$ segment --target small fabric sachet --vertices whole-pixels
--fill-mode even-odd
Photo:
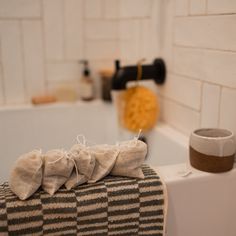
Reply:
[[[106,145],[99,145],[93,146],[89,148],[90,153],[94,156],[96,161],[94,170],[88,182],[89,183],[93,183],[98,181],[110,173],[116,162],[117,157],[119,153],[119,148],[116,146],[112,145],[108,145],[104,144]]]
[[[85,147],[80,147],[82,146],[78,144],[74,146],[73,146],[69,155],[71,159],[74,163],[74,168],[72,173],[70,177],[65,184],[66,188],[69,190],[72,188],[74,188],[79,185],[85,183],[90,179],[95,167],[95,157],[90,154],[89,150]]]
[[[130,177],[135,178],[139,178],[143,179],[144,177],[141,166],[144,162],[147,152],[147,147],[146,143],[136,139],[126,141],[119,143],[119,154],[117,158],[114,166],[112,170],[111,171],[111,175]]]
[[[71,175],[67,181],[66,180],[65,186],[67,190],[71,190],[71,189],[76,187],[87,182],[88,180],[84,175],[80,174],[77,172],[75,171],[77,170],[73,170],[72,174]]]
[[[41,151],[37,150],[34,150],[19,157],[14,166],[11,172],[9,181],[9,185],[12,191],[13,192],[22,200],[24,200],[28,198],[36,192],[37,190],[41,185],[42,180],[43,162],[42,158]]]
[[[62,150],[56,149],[55,150],[51,150],[47,152],[44,156],[44,173],[43,177],[42,186],[43,190],[51,195],[53,195],[67,180],[70,176],[72,172],[74,164],[73,163],[66,152]]]

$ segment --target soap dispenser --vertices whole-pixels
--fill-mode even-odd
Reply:
[[[82,76],[79,82],[79,94],[81,99],[85,101],[90,101],[94,99],[94,84],[93,80],[90,76],[90,72],[87,60],[81,60],[80,63],[82,63],[84,67]]]

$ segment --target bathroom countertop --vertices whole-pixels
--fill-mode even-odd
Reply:
[[[202,171],[199,170],[194,168],[188,163],[183,163],[179,164],[172,165],[158,166],[153,168],[160,174],[162,178],[167,184],[170,183],[177,182],[185,180],[189,180],[206,178],[219,178],[228,177],[234,175],[236,175],[236,164],[235,164],[233,169],[227,172],[219,173],[210,173]]]

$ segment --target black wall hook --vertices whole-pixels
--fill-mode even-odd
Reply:
[[[132,81],[136,80],[137,76],[137,65],[133,66],[130,66],[120,67],[120,61],[118,60],[117,59],[115,63],[116,71],[112,79],[112,90],[122,90],[126,88],[126,84],[128,81]],[[160,58],[158,58],[154,60],[153,64],[146,65],[142,65],[142,80],[148,80],[152,79],[154,80],[156,84],[162,84],[165,82],[166,72],[166,68],[164,60]]]

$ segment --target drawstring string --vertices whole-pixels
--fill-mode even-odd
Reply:
[[[77,135],[76,139],[78,144],[79,144],[85,147],[86,149],[89,144],[92,145],[96,145],[96,143],[88,140],[86,140],[85,136],[82,134],[78,134],[80,135]],[[82,141],[81,139],[82,137]]]
[[[133,146],[137,145],[137,143],[139,139],[142,132],[142,129],[139,129],[139,131],[137,135],[138,136],[134,136],[133,140],[130,140],[128,143],[128,147],[135,147]],[[117,141],[115,145],[119,147],[120,147],[120,143],[118,142]],[[135,141],[135,144],[131,143],[133,142],[131,141]]]
[[[133,138],[137,140],[139,139],[142,132],[142,129],[139,129],[138,135]]]
[[[57,159],[53,161],[47,162],[50,164],[56,163],[57,162],[64,158],[66,155],[66,158],[69,158],[67,155],[66,151],[62,150],[61,151],[61,157],[60,157]]]
[[[136,140],[136,145],[138,141],[142,132],[142,129],[139,129],[138,135],[134,137],[134,140]]]
[[[78,183],[79,177],[79,173],[78,168],[75,161],[71,156],[74,156],[73,152],[72,154],[71,152],[69,156],[69,153],[67,151],[63,150],[61,150],[61,157],[60,157],[54,161],[49,162],[47,163],[51,164],[55,163],[63,159],[64,158],[68,159],[68,160],[72,161],[76,171],[76,177]]]
[[[86,146],[86,140],[84,135],[80,134],[78,135],[77,135],[76,139],[78,144],[80,144],[84,146]],[[82,138],[82,141],[79,139]]]

